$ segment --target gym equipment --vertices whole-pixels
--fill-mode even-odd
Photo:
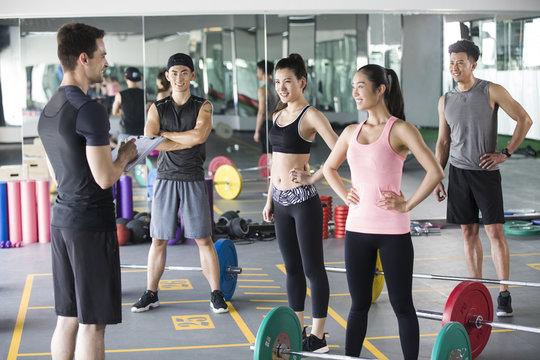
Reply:
[[[420,278],[436,280],[461,281],[468,281],[500,285],[512,285],[519,286],[536,287],[540,287],[540,283],[521,281],[506,280],[502,280],[479,278],[462,277],[447,275],[426,274],[420,273],[413,273],[412,276],[414,278]],[[346,269],[339,267],[325,267],[326,271],[331,272],[342,273],[346,273]],[[377,267],[375,273],[375,278],[379,277],[379,275],[384,275],[384,271],[380,270]],[[379,258],[378,258],[378,265],[380,260]]]
[[[411,223],[410,221],[410,230],[411,236],[431,235],[434,234],[440,235],[441,231],[440,227],[435,225],[433,225],[429,222],[419,223],[421,222],[416,222],[412,221]]]
[[[8,215],[7,186],[7,182],[0,182],[0,243],[5,243],[8,239]]]
[[[324,354],[302,351],[302,332],[300,323],[294,311],[288,307],[282,306],[273,309],[266,315],[258,331],[255,345],[250,347],[254,352],[254,360],[266,360],[281,359],[298,360],[304,357],[325,359],[348,360],[359,360],[364,358],[332,354]],[[454,322],[450,322],[443,327],[436,340],[431,359],[433,360],[464,359],[470,359],[470,345],[466,330],[460,323]]]
[[[231,159],[226,156],[220,155],[222,156],[217,156],[212,159],[209,164],[208,169],[208,175],[212,178],[219,167],[223,165],[230,165],[236,167],[235,163]],[[263,178],[267,179],[269,175],[269,169],[267,163],[267,154],[262,154],[259,158],[257,167],[243,168],[236,168],[240,173],[249,171],[253,171],[258,170]]]
[[[452,292],[447,300],[443,313],[423,310],[416,311],[417,317],[436,320],[441,320],[444,325],[450,322],[456,321],[462,324],[468,333],[471,346],[471,353],[473,360],[482,352],[488,341],[493,327],[535,333],[540,334],[540,328],[530,327],[505,323],[498,323],[492,322],[493,318],[493,304],[490,293],[486,286],[478,282],[470,281],[464,281],[457,285]]]
[[[50,243],[50,198],[49,191],[50,187],[48,179],[43,179],[41,180],[36,180],[36,191],[37,213],[37,223],[38,239],[39,243]]]
[[[122,175],[119,180],[120,187],[121,201],[121,214],[123,218],[132,219],[133,217],[133,200],[132,181],[131,177],[127,175]]]
[[[213,178],[218,168],[223,165],[230,165],[235,166],[234,162],[229,158],[225,156],[215,156],[210,162],[208,166],[208,173],[209,177]]]
[[[118,242],[120,246],[126,245],[130,240],[131,233],[130,232],[126,225],[121,223],[117,222],[116,226],[117,230],[117,236]]]
[[[8,211],[9,217],[8,221],[9,227],[9,238],[12,244],[18,243],[20,244],[22,242],[21,201],[20,182],[16,181],[7,181],[8,203]]]
[[[214,187],[216,191],[223,199],[232,200],[236,198],[241,192],[243,187],[243,183],[252,182],[266,182],[266,179],[258,179],[252,178],[248,179],[244,179],[240,173],[240,171],[231,165],[222,165],[216,170],[214,177]],[[242,169],[244,171],[256,169],[255,168]]]
[[[242,268],[238,266],[238,260],[235,247],[232,241],[228,239],[220,239],[214,244],[218,255],[220,270],[220,288],[224,295],[226,301],[231,299],[236,288],[237,278],[238,274],[242,273]],[[165,266],[165,270],[184,271],[202,271],[202,267],[170,266]],[[121,264],[120,268],[137,269],[147,269],[147,265],[137,265]]]
[[[130,238],[132,243],[137,244],[151,241],[149,229],[149,223],[141,219],[134,219],[127,222],[126,226],[129,230],[131,234]]]
[[[223,122],[219,122],[214,128],[216,135],[222,138],[227,139],[231,138],[233,134],[233,130],[231,126]]]
[[[148,223],[150,223],[151,217],[150,213],[146,212],[141,212],[134,215],[133,219],[139,219],[144,221]]]
[[[536,235],[540,234],[540,225],[535,224],[531,221],[515,220],[506,222],[503,226],[504,232],[509,235]]]
[[[23,243],[33,243],[37,242],[37,221],[35,180],[24,180],[20,181],[21,193],[21,199],[22,239]]]
[[[243,218],[239,217],[238,212],[240,211],[227,211],[219,217],[215,227],[216,233],[221,234],[228,234],[232,239],[239,238],[244,238],[247,236],[249,229],[249,225],[247,221]]]

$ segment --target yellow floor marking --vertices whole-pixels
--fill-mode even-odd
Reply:
[[[236,281],[241,282],[274,282],[274,280],[264,279],[239,279]]]
[[[381,360],[390,360],[386,356],[367,340],[366,338],[363,345],[377,358]],[[328,314],[335,320],[336,320],[345,330],[347,326],[347,322],[334,310],[329,306],[328,309]],[[284,264],[276,264],[277,267],[286,275]],[[307,295],[311,296],[311,289],[307,287]]]
[[[288,302],[288,300],[276,299],[251,299],[248,301],[253,302]]]
[[[18,314],[9,351],[7,358],[7,360],[15,360],[17,357],[21,340],[24,323],[26,316],[28,305],[34,278],[34,274],[28,274],[27,277],[23,292]]]
[[[222,215],[223,214],[223,210],[222,212],[215,204],[213,207],[213,208],[215,212],[219,215]]]
[[[54,306],[41,306],[39,307],[27,307],[27,310],[39,310],[50,309],[54,309]]]
[[[240,276],[268,276],[268,274],[262,274],[246,273],[237,274]]]
[[[540,263],[534,263],[532,264],[527,264],[528,266],[534,268],[532,269],[540,270]]]
[[[270,310],[274,309],[274,307],[256,307],[257,310]]]
[[[280,288],[280,286],[273,286],[275,285],[269,286],[258,286],[252,285],[254,286],[248,285],[240,285],[237,287],[242,288]]]
[[[283,296],[287,295],[286,293],[282,293],[266,292],[244,292],[245,295],[283,295]]]
[[[247,340],[249,344],[253,344],[256,342],[256,338],[248,327],[245,323],[241,316],[238,313],[234,307],[231,302],[227,302],[229,308],[229,312],[243,333]]]

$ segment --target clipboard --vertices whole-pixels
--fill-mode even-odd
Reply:
[[[125,172],[129,171],[134,168],[137,164],[142,163],[151,151],[154,149],[166,139],[163,137],[133,136],[130,136],[124,140],[128,141],[134,138],[135,140],[135,144],[137,149],[138,155],[137,159],[127,164],[124,170]],[[117,159],[119,146],[118,146],[112,150],[112,158],[113,162]]]

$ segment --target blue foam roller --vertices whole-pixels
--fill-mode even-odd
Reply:
[[[219,239],[215,244],[216,251],[218,255],[220,270],[220,288],[224,296],[225,300],[229,301],[232,297],[235,291],[238,275],[236,274],[227,274],[227,266],[238,267],[238,261],[237,254],[234,243],[229,239]]]
[[[7,191],[7,182],[0,182],[0,242],[6,242],[8,239],[9,230],[8,227],[8,214]]]

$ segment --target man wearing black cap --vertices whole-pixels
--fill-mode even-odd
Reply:
[[[122,129],[118,139],[119,142],[129,135],[143,135],[144,131],[145,117],[144,90],[138,87],[138,82],[142,81],[142,76],[139,70],[134,67],[128,67],[124,73],[124,78],[128,86],[128,88],[120,92],[116,96],[112,108],[112,113],[113,115],[122,117],[121,123]]]
[[[152,104],[149,110],[145,131],[145,136],[161,136],[167,139],[157,147],[159,151],[157,176],[153,187],[152,215],[150,230],[152,242],[148,257],[147,289],[138,301],[131,308],[131,312],[143,312],[159,305],[158,294],[158,284],[164,270],[166,255],[167,240],[175,238],[178,224],[178,211],[180,207],[183,220],[185,237],[195,239],[199,248],[200,259],[204,277],[208,280],[211,290],[211,299],[210,306],[215,313],[224,313],[229,310],[219,286],[220,273],[218,257],[212,239],[212,224],[203,164],[206,158],[205,143],[212,129],[213,106],[208,100],[192,95],[190,91],[190,83],[196,75],[191,57],[180,52],[171,56],[168,61],[166,77],[171,84],[172,94]]]

